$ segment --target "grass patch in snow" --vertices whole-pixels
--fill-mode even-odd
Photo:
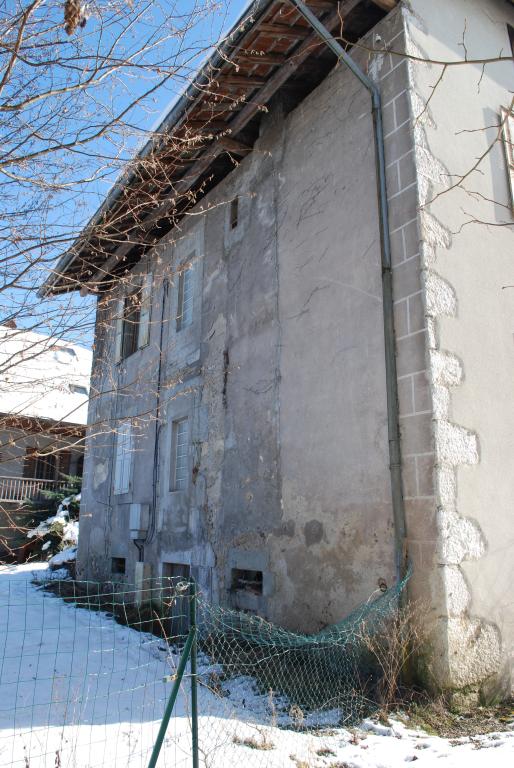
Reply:
[[[237,735],[234,735],[232,740],[234,744],[248,747],[252,749],[266,751],[274,749],[274,744],[269,739],[268,735],[263,732],[259,732],[259,737],[253,736],[249,736],[241,737]]]
[[[448,707],[443,698],[431,700],[427,698],[425,700],[413,701],[403,707],[394,714],[395,718],[406,724],[410,728],[418,728],[429,734],[446,738],[456,738],[472,736],[478,733],[482,734],[512,730],[514,723],[514,700],[501,705],[475,707],[466,711],[453,711]]]

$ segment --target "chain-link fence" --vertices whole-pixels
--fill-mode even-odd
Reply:
[[[0,764],[26,768],[94,768],[98,766],[203,766],[213,768],[237,765],[242,761],[251,766],[308,766],[327,765],[342,727],[351,725],[371,711],[377,677],[367,638],[395,611],[402,584],[369,601],[344,620],[312,637],[289,632],[251,615],[213,605],[195,594],[192,584],[177,578],[146,582],[138,588],[120,583],[99,584],[42,577],[18,570],[10,577],[0,576]]]

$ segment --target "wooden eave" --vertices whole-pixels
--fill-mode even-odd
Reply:
[[[33,435],[48,435],[71,438],[84,437],[86,429],[85,425],[68,422],[56,421],[48,418],[24,416],[25,415],[4,414],[0,413],[0,430],[7,431],[14,430]]]
[[[317,86],[335,64],[335,59],[288,0],[262,0],[252,6],[230,34],[222,48],[212,56],[155,133],[154,137],[138,155],[69,252],[64,254],[40,290],[41,295],[57,294],[87,287],[94,292],[107,287],[154,245],[214,186],[251,152],[258,135],[259,122],[271,99],[281,92],[288,96],[292,108]],[[397,0],[306,0],[307,5],[336,37],[343,26],[345,41],[356,41],[379,21]]]

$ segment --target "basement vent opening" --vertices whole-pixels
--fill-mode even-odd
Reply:
[[[168,578],[190,580],[190,565],[186,564],[169,562],[162,562],[162,574],[163,578]]]
[[[262,571],[236,569],[232,569],[232,591],[243,592],[256,595],[262,595],[263,591],[263,575]]]
[[[113,557],[111,560],[111,573],[114,575],[125,575],[126,571],[126,562],[125,558],[117,557]]]
[[[236,197],[231,201],[230,208],[230,225],[231,229],[235,229],[238,224],[238,197]]]

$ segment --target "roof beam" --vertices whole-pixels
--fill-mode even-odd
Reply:
[[[258,53],[260,52],[245,53],[244,49],[237,51],[234,57],[242,63],[262,64],[275,65],[280,65],[284,63],[287,57],[283,54],[279,53],[267,52]]]
[[[240,141],[233,139],[229,137],[222,137],[219,141],[227,152],[236,154],[240,155],[244,155],[252,150],[252,146],[246,144]]]
[[[397,0],[372,0],[372,2],[383,10],[389,12],[395,8],[397,4]]]
[[[227,75],[223,73],[219,76],[221,83],[216,79],[216,83],[219,85],[230,85],[244,88],[251,87],[261,87],[266,83],[265,79],[257,77],[241,75]]]
[[[309,28],[301,25],[293,25],[289,26],[284,24],[268,23],[261,23],[256,30],[259,34],[266,34],[274,37],[294,40],[303,39],[305,34],[309,32]]]

